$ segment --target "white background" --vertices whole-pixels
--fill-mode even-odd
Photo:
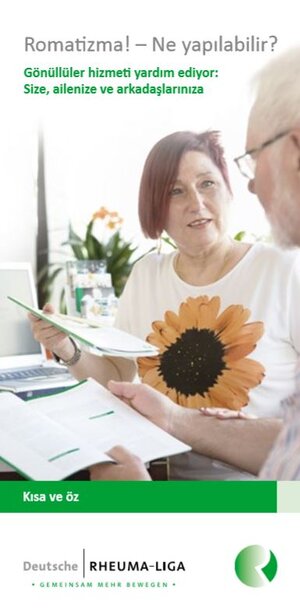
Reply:
[[[18,609],[48,612],[67,610],[97,612],[105,611],[152,612],[194,610],[244,612],[271,610],[275,612],[287,609],[291,612],[299,610],[298,594],[299,566],[298,560],[300,517],[294,514],[254,514],[250,515],[202,514],[140,514],[38,515],[2,515],[0,528],[1,544],[0,566],[1,584],[1,600],[6,602],[6,609],[12,612]],[[39,563],[68,561],[72,563],[80,563],[82,556],[81,548],[86,548],[86,556],[91,560],[114,561],[135,560],[152,562],[166,560],[182,561],[186,568],[186,572],[126,574],[117,572],[106,574],[93,572],[86,576],[86,580],[101,581],[168,581],[171,585],[175,582],[177,586],[168,588],[62,589],[41,589],[38,585],[40,581],[80,581],[80,574],[49,572],[23,572],[23,562]],[[261,588],[247,587],[238,580],[234,571],[234,561],[241,549],[252,544],[258,544],[273,551],[278,561],[278,571],[274,581]]]
[[[228,157],[235,196],[231,233],[245,229],[258,235],[267,235],[269,230],[262,211],[254,198],[247,193],[247,184],[230,161],[244,150],[246,118],[250,102],[250,80],[254,73],[273,55],[300,41],[295,0],[275,4],[253,0],[246,4],[236,0],[212,0],[208,3],[192,0],[181,2],[153,0],[149,3],[139,3],[132,0],[105,2],[100,0],[64,1],[13,0],[6,4],[1,25],[2,82],[0,128],[1,199],[0,260],[29,260],[34,264],[36,224],[36,150],[38,125],[42,126],[45,138],[47,197],[51,246],[56,251],[60,250],[60,243],[66,238],[68,222],[72,221],[77,231],[81,234],[92,213],[102,205],[119,212],[125,219],[125,234],[146,250],[150,247],[142,242],[136,213],[139,180],[146,155],[157,140],[173,131],[186,129],[198,131],[212,128],[221,130]],[[89,65],[102,67],[171,68],[218,68],[219,78],[205,83],[205,94],[201,96],[84,96],[25,96],[22,92],[24,66],[45,67],[58,65],[84,67]],[[24,53],[24,36],[32,36],[37,40],[60,39],[67,40],[86,35],[88,39],[123,40],[127,33],[134,42],[149,42],[154,35],[177,42],[177,52],[163,54],[131,47],[130,53],[74,54]],[[212,53],[204,56],[200,53],[183,54],[180,40],[200,40],[219,37],[232,38],[236,34],[241,37],[254,35],[271,41],[266,53]],[[61,261],[61,252],[52,252],[52,261]],[[278,39],[272,54],[271,43],[275,35]]]
[[[183,56],[182,52],[155,57],[145,51],[102,57],[64,56],[38,55],[37,66],[67,65],[82,66],[87,65],[147,67],[218,67],[220,74],[219,81],[208,83],[205,95],[195,98],[189,96],[108,98],[49,97],[37,100],[22,94],[22,69],[35,63],[24,54],[24,35],[33,36],[39,39],[71,39],[85,35],[92,39],[121,39],[126,33],[137,39],[164,36],[172,40],[213,38],[220,33],[229,38],[235,35],[278,36],[274,55],[299,41],[298,4],[293,0],[275,4],[258,0],[246,3],[234,0],[202,2],[198,0],[135,2],[131,0],[108,3],[100,0],[70,1],[11,0],[2,6],[1,31],[0,197],[1,201],[0,260],[28,260],[34,263],[36,223],[36,146],[38,125],[42,124],[45,136],[48,208],[52,244],[57,246],[65,238],[68,221],[72,221],[79,232],[93,211],[102,205],[118,210],[125,218],[127,235],[140,240],[136,215],[138,183],[144,161],[149,150],[158,139],[172,131],[188,129],[199,131],[209,128],[221,129],[229,159],[243,152],[247,112],[250,104],[249,83],[253,75],[273,54],[219,54]],[[150,612],[168,610],[180,612],[188,608],[195,610],[243,612],[258,610],[298,610],[298,551],[299,515],[12,515],[1,515],[0,527],[1,541],[0,568],[2,601],[9,612],[21,609],[46,612],[69,610]],[[185,575],[179,575],[175,590],[120,591],[40,590],[31,586],[31,581],[21,571],[22,560],[77,559],[83,546],[93,554],[110,559],[137,558],[182,559],[188,568]],[[247,588],[236,579],[233,568],[235,556],[242,547],[257,543],[273,549],[279,563],[278,576],[269,586],[259,589]],[[230,163],[235,199],[232,233],[242,228],[260,234],[269,231],[263,213],[247,191],[246,183]]]

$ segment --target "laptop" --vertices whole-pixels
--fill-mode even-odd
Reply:
[[[32,271],[30,264],[24,263],[6,263],[0,265],[0,390],[11,390],[24,399],[55,393],[77,383],[69,372],[67,368],[46,359],[45,348],[33,338],[26,312],[19,308],[7,299],[7,295],[13,293],[32,306],[37,307],[36,294]]]

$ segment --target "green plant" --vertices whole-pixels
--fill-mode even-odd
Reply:
[[[130,242],[126,241],[122,238],[120,230],[123,220],[117,212],[111,212],[102,206],[93,216],[87,226],[84,238],[82,240],[73,230],[71,225],[69,228],[69,235],[68,239],[64,244],[69,244],[76,259],[81,260],[87,259],[94,260],[103,260],[106,264],[107,272],[111,274],[113,287],[117,296],[121,294],[133,264],[132,257],[137,248],[132,246]],[[97,231],[98,224],[98,236],[101,235],[100,239],[95,235]]]
[[[76,234],[71,225],[69,227],[68,239],[62,243],[62,246],[70,246],[73,254],[76,260],[100,260],[105,261],[107,272],[111,274],[113,286],[117,297],[121,294],[134,262],[132,257],[137,248],[123,238],[121,234],[121,227],[124,221],[117,212],[112,212],[102,206],[99,210],[94,213],[88,224],[83,238]],[[39,276],[39,280],[46,291],[48,300],[50,298],[56,278],[65,267],[61,264],[51,264],[42,270]],[[61,309],[64,310],[64,291],[62,291],[60,302]]]

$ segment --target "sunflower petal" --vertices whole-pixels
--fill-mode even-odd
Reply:
[[[167,387],[166,394],[173,402],[177,403],[177,393],[175,389],[170,389],[172,388]]]
[[[147,384],[153,387],[154,386],[156,385],[156,382],[162,380],[162,379],[157,368],[154,367],[154,368],[148,370],[144,376],[143,377],[143,383]]]
[[[217,319],[216,324],[216,329],[221,333],[229,327],[235,326],[239,329],[246,322],[250,315],[250,310],[240,305],[231,305],[224,310]]]
[[[152,323],[152,328],[156,333],[160,333],[162,329],[164,329],[166,325],[164,321],[155,321],[153,322]]]
[[[164,395],[168,394],[167,393],[168,388],[164,381],[160,379],[157,378],[156,383],[153,385],[152,385],[156,390],[160,392]]]
[[[197,326],[200,328],[205,328],[214,330],[215,328],[217,317],[220,307],[220,299],[218,296],[214,296],[209,302],[208,304],[200,304],[198,308]]]
[[[194,313],[191,307],[185,302],[181,304],[179,311],[180,327],[180,331],[183,332],[187,330],[187,329],[194,328],[197,326],[197,318],[196,313]]]
[[[207,393],[203,396],[197,393],[195,396],[196,403],[195,404],[195,408],[208,407],[212,406],[211,405],[211,401],[210,397]]]
[[[169,343],[175,343],[179,336],[178,332],[172,329],[172,327],[168,326],[166,326],[165,329],[162,330],[161,334],[164,340],[168,342]]]
[[[143,378],[146,373],[149,369],[158,368],[160,364],[160,360],[159,357],[141,357],[137,359],[138,372],[141,379],[142,378]]]
[[[204,304],[208,304],[209,300],[208,296],[204,295],[202,296],[198,296],[197,298],[193,298],[191,297],[187,298],[186,303],[194,315],[196,321],[197,318],[199,307]]]
[[[209,391],[212,403],[212,407],[223,407],[231,409],[237,409],[242,407],[245,403],[244,391],[242,389],[241,399],[239,399],[239,395],[235,393],[226,385],[222,381],[222,376],[218,381]],[[247,404],[247,397],[246,402]]]
[[[244,344],[243,342],[243,344],[232,346],[225,350],[225,361],[230,361],[230,362],[241,359],[254,350],[255,346],[256,345],[252,343],[248,344]]]
[[[185,407],[186,407],[187,396],[181,393],[178,393],[177,396],[177,402],[180,406]]]
[[[227,368],[231,369],[236,372],[247,373],[251,374],[261,381],[265,373],[264,367],[258,362],[252,359],[248,358],[243,359],[232,363],[227,361]]]
[[[137,359],[137,363],[139,367],[148,367],[146,368],[153,367],[158,367],[160,364],[160,359],[158,356],[155,356],[151,357],[140,357]]]
[[[176,331],[180,331],[180,320],[177,314],[172,311],[169,310],[165,312],[165,319],[166,323],[169,327],[173,327]]]
[[[223,379],[224,383],[228,385],[232,389],[236,391],[240,388],[244,388],[248,391],[259,383],[261,379],[261,371],[257,371],[256,373],[250,373],[246,371],[245,372],[239,371],[235,371],[234,367],[230,370],[226,370],[223,374]]]
[[[202,296],[194,297],[189,297],[186,299],[186,303],[193,309],[197,310],[199,304],[206,304],[209,302],[210,298],[206,295],[200,295]]]
[[[223,344],[233,344],[244,338],[243,334],[240,334],[241,328],[238,327],[239,323],[237,322],[228,327],[220,333],[219,332],[219,337]],[[258,340],[262,337],[264,330],[264,324],[261,322],[254,322],[247,325],[247,335],[251,334],[253,341],[254,346]]]
[[[160,351],[160,352],[164,352],[166,349],[167,348],[165,343],[163,339],[160,335],[153,333],[152,333],[147,337],[147,341],[157,347]]]
[[[258,326],[257,329],[254,329],[254,333],[239,333],[238,337],[235,338],[233,342],[229,343],[227,343],[225,351],[228,352],[230,348],[231,349],[245,344],[252,345],[252,349],[248,349],[250,353],[256,345],[258,340],[260,336],[259,335],[262,330],[262,328],[259,323],[257,325],[256,323],[252,325]]]
[[[198,408],[199,406],[196,396],[188,395],[190,396],[186,396],[186,402],[185,406],[189,408]]]

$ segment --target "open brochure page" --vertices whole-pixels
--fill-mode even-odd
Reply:
[[[34,480],[60,480],[81,469],[102,461],[110,461],[105,452],[117,445],[123,445],[146,462],[155,459],[187,451],[189,447],[164,432],[114,396],[92,379],[70,390],[47,398],[23,402],[14,396],[6,393],[0,394],[0,456]]]

